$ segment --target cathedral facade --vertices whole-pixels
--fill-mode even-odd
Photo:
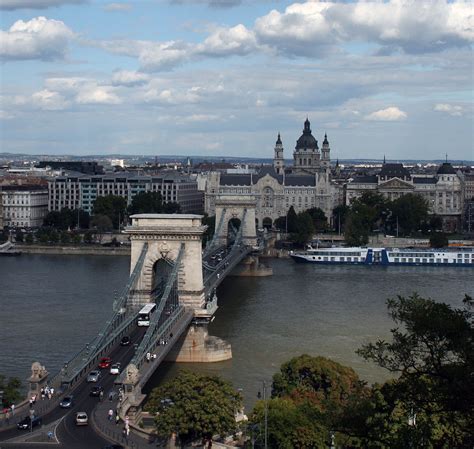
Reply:
[[[302,212],[310,208],[318,207],[322,209],[329,221],[331,217],[335,199],[339,197],[336,191],[338,187],[331,184],[329,143],[326,135],[320,151],[317,140],[313,137],[309,120],[305,120],[302,136],[297,140],[293,156],[293,166],[285,167],[284,149],[280,134],[278,134],[274,149],[274,158],[272,166],[262,166],[257,172],[242,174],[231,174],[219,172],[210,172],[207,177],[205,199],[205,211],[210,215],[215,215],[215,198],[220,195],[252,195],[256,200],[256,218],[258,227],[273,225],[276,219],[287,214],[292,205],[296,213]]]

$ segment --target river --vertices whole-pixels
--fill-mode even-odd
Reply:
[[[424,296],[460,307],[465,292],[474,296],[474,274],[471,268],[416,267],[317,266],[296,263],[287,259],[266,260],[275,273],[272,277],[254,278],[228,277],[218,291],[218,309],[215,319],[210,325],[209,332],[230,342],[233,350],[233,360],[214,364],[163,364],[150,381],[149,388],[172,376],[181,367],[222,375],[242,390],[247,407],[253,404],[264,379],[268,382],[284,361],[303,353],[326,356],[353,368],[369,383],[385,380],[388,374],[357,356],[354,351],[364,343],[389,336],[393,323],[387,314],[386,299],[398,294],[409,295],[415,291]],[[20,257],[0,258],[0,374],[27,378],[32,361],[40,361],[51,372],[57,371],[68,358],[94,337],[110,311],[115,292],[125,285],[129,271],[129,257],[116,256],[69,256],[24,255]]]

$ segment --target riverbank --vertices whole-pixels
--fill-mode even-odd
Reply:
[[[130,255],[131,250],[130,246],[111,247],[107,247],[96,245],[71,246],[49,245],[30,245],[16,244],[15,248],[25,254],[35,254],[58,255],[97,255],[102,256],[106,255],[115,256],[119,255],[124,256]]]

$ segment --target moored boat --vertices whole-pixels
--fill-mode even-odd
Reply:
[[[472,247],[438,249],[404,248],[336,247],[338,248],[310,248],[304,251],[300,251],[290,252],[290,256],[298,263],[341,264],[366,265],[403,265],[426,266],[451,266],[474,267],[474,248]]]

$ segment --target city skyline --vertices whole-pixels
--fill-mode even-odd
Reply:
[[[472,83],[473,79],[471,9],[469,2],[432,2],[428,5],[413,1],[367,2],[315,2],[220,0],[117,2],[70,0],[3,0],[1,6],[2,106],[0,112],[2,152],[34,154],[113,154],[252,157],[271,158],[278,131],[281,135],[286,159],[290,159],[307,116],[320,147],[326,131],[329,139],[332,159],[410,159],[417,158],[442,160],[447,152],[450,159],[473,160]]]

